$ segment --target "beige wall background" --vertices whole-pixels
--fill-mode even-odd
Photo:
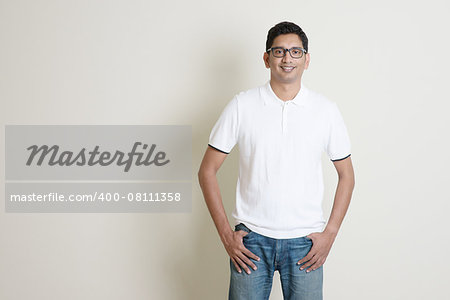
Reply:
[[[346,122],[352,142],[352,157],[356,174],[356,186],[350,208],[324,267],[324,299],[444,299],[448,293],[449,211],[449,103],[448,78],[450,45],[447,37],[449,6],[447,1],[184,1],[7,1],[0,2],[0,73],[1,125],[10,124],[168,124],[193,125],[193,193],[192,214],[15,214],[0,212],[0,299],[225,299],[228,291],[229,273],[228,258],[204,203],[197,181],[197,170],[206,147],[210,131],[221,111],[237,92],[265,83],[270,78],[262,60],[267,30],[284,19],[296,22],[304,29],[310,40],[311,64],[303,79],[308,86],[337,102]],[[231,217],[237,175],[237,146],[218,174],[227,212]],[[326,187],[324,210],[327,219],[331,209],[337,176],[332,163],[323,156]],[[276,274],[271,299],[282,299],[279,278]],[[2,129],[0,161],[4,170],[4,133]],[[1,183],[0,194],[4,207],[4,187]]]

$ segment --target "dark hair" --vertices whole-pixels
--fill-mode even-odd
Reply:
[[[306,35],[302,29],[297,25],[291,22],[289,22],[285,21],[277,24],[269,30],[267,37],[266,46],[266,50],[272,47],[274,39],[279,35],[293,33],[298,35],[302,42],[304,50],[305,49],[307,53],[308,51],[308,39]]]

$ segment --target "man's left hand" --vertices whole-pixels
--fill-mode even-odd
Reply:
[[[327,257],[336,237],[336,234],[323,231],[325,232],[318,232],[307,235],[307,237],[311,239],[313,244],[311,249],[307,255],[296,263],[299,265],[306,263],[300,267],[300,271],[301,270],[308,268],[306,272],[311,272],[309,271],[316,270],[324,264]]]

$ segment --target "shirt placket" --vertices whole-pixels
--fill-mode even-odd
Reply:
[[[287,124],[287,114],[289,102],[285,101],[282,105],[282,134],[284,135],[286,134],[288,129]]]

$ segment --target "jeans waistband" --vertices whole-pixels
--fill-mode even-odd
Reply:
[[[240,223],[235,226],[235,231],[243,230],[249,233],[252,232],[244,223]]]

